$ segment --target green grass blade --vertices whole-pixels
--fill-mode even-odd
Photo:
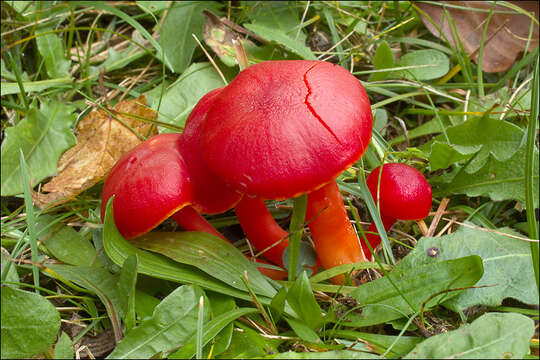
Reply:
[[[533,83],[532,87],[531,110],[527,130],[527,143],[525,176],[526,186],[526,210],[529,235],[530,239],[539,239],[538,228],[538,224],[535,217],[534,202],[534,173],[534,160],[536,129],[536,125],[538,117],[539,89],[539,59],[537,58],[535,63]],[[533,267],[536,279],[537,288],[540,293],[539,254],[539,246],[538,242],[530,242],[531,252]]]
[[[39,294],[39,268],[35,265],[38,261],[38,250],[36,233],[35,231],[36,221],[31,194],[30,181],[27,165],[21,148],[20,153],[20,160],[21,176],[23,184],[25,184],[24,189],[24,195],[26,211],[26,219],[31,250],[33,280],[36,287],[35,292]]]
[[[300,242],[302,237],[305,217],[307,204],[307,197],[305,194],[294,199],[294,206],[290,223],[289,252],[288,277],[289,281],[295,281],[298,264],[298,260],[300,252]]]

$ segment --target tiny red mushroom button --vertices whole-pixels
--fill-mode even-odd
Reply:
[[[432,205],[432,191],[431,187],[423,175],[416,169],[408,165],[401,163],[389,163],[378,167],[372,171],[366,180],[367,185],[376,204],[379,203],[381,216],[386,232],[390,229],[397,219],[406,220],[419,220],[427,217]],[[380,242],[380,238],[373,222],[368,229],[366,236],[373,250]],[[367,255],[370,253],[367,245],[363,242],[364,251]]]

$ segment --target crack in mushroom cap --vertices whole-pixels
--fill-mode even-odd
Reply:
[[[250,66],[239,74],[215,99],[204,121],[201,139],[205,159],[210,168],[228,184],[243,193],[268,199],[284,199],[313,191],[333,180],[362,156],[370,142],[373,122],[369,99],[359,80],[342,67],[328,63],[317,61],[290,60],[286,61],[269,61]]]

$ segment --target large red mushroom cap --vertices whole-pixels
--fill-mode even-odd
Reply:
[[[381,168],[380,166],[373,170],[366,180],[368,187],[376,204],[379,192],[379,201],[381,214],[395,219],[408,220],[418,220],[427,217],[432,205],[432,191],[431,187],[425,178],[419,171],[412,167],[402,163],[391,163],[382,165],[382,170],[380,181],[380,190],[378,191],[379,175]]]
[[[369,100],[360,82],[344,68],[326,62],[293,60],[289,61],[268,61],[251,66],[244,70],[213,100],[203,125],[201,140],[206,161],[210,168],[229,185],[246,194],[267,199],[280,199],[289,198],[313,191],[334,179],[362,156],[370,141],[373,121]]]
[[[200,138],[201,128],[206,115],[210,106],[213,102],[215,98],[224,88],[219,88],[211,91],[201,98],[192,111],[186,121],[185,127],[179,142],[181,152],[188,167],[192,178],[194,195],[192,205],[197,211],[207,214],[216,214],[225,212],[235,206],[240,200],[241,194],[229,187],[210,170],[203,159]]]
[[[115,222],[118,229],[123,236],[130,239],[146,233],[185,206],[191,204],[193,197],[193,190],[188,169],[180,151],[179,144],[180,134],[170,134],[157,135],[143,142],[123,155],[112,169],[105,182],[102,194],[101,216],[103,221],[107,200],[115,194],[113,205]]]

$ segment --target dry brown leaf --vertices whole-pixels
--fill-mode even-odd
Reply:
[[[482,67],[483,71],[491,73],[499,72],[508,70],[519,55],[525,50],[529,35],[530,26],[532,19],[522,14],[514,14],[494,13],[489,23],[483,52]],[[445,7],[454,22],[460,39],[466,52],[470,54],[474,53],[473,60],[478,62],[478,53],[485,25],[489,12],[482,12],[471,10],[464,10],[451,7]],[[419,2],[415,4],[430,17],[454,47],[456,46],[451,25],[444,13],[443,3],[474,9],[490,10],[494,2],[480,1],[441,1],[438,5]],[[512,3],[535,15],[538,22],[539,5],[537,1],[509,1]],[[535,23],[529,47],[529,52],[538,47],[539,26]],[[438,29],[425,17],[421,14],[422,20],[431,33],[442,38]],[[503,11],[508,12],[513,10],[497,4],[493,11]]]
[[[138,99],[120,101],[111,111],[120,121],[115,119],[104,111],[99,109],[94,110],[81,120],[77,128],[77,144],[68,150],[61,156],[58,166],[59,174],[41,188],[47,193],[33,193],[33,198],[36,205],[41,208],[64,203],[104,179],[116,162],[123,154],[142,142],[142,136],[149,136],[157,134],[157,128],[153,123],[141,119],[154,120],[155,112],[146,105],[146,98],[142,94]]]

